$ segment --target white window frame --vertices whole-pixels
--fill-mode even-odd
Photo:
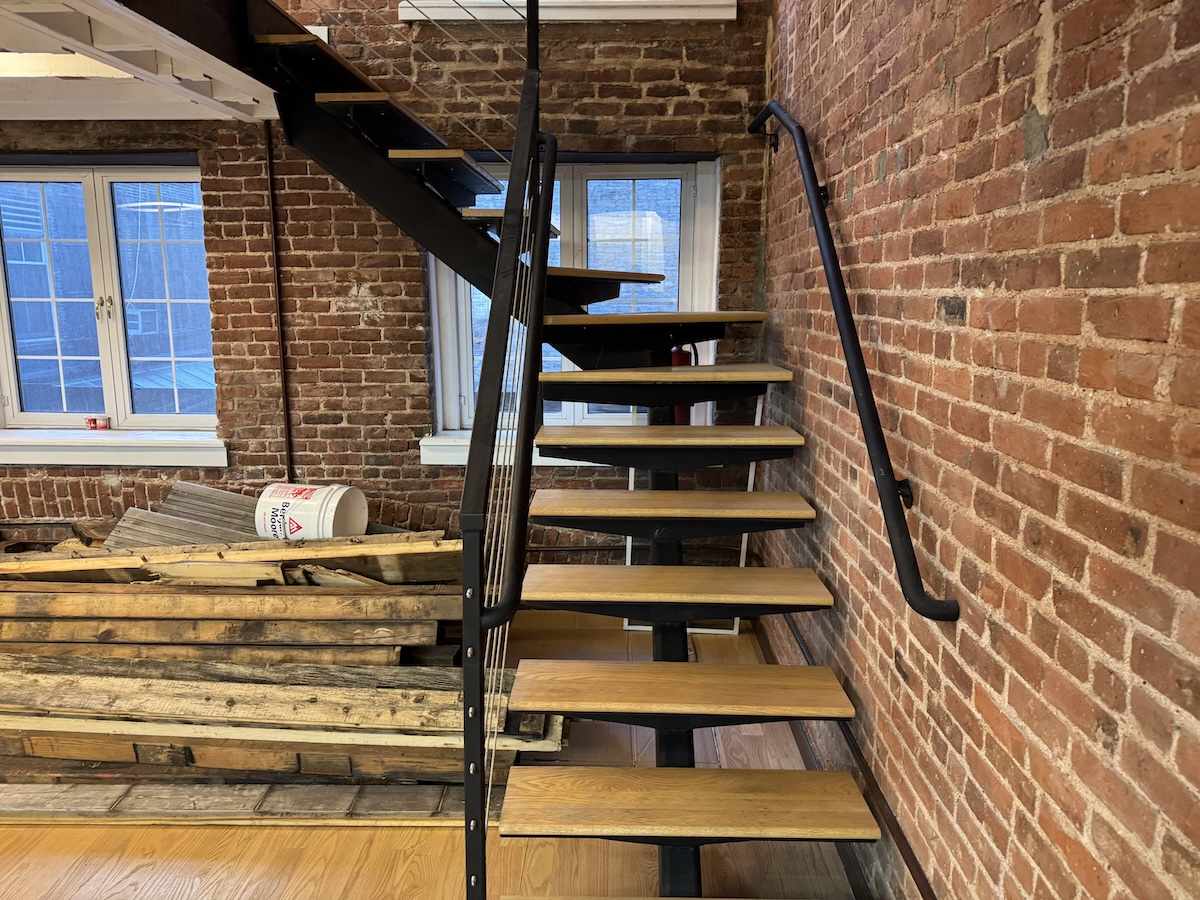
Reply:
[[[0,264],[0,464],[184,466],[226,466],[226,445],[216,436],[217,416],[190,414],[136,414],[132,408],[132,388],[127,350],[111,187],[115,181],[200,182],[198,167],[51,167],[0,167],[0,180],[11,181],[80,183],[82,187],[97,328],[104,407],[102,414],[110,419],[110,431],[88,431],[84,425],[85,413],[30,413],[22,411],[5,269]]]
[[[199,182],[200,170],[190,167],[43,168],[35,167],[0,168],[0,180],[8,181],[81,183],[82,187],[95,304],[103,300],[104,312],[97,317],[104,404],[104,412],[116,430],[215,430],[217,415],[175,414],[136,414],[132,407],[132,389],[128,359],[111,188],[115,182]],[[5,272],[0,268],[0,353],[0,395],[3,401],[3,426],[21,428],[68,428],[82,425],[83,413],[29,413],[21,410],[15,351]]]
[[[587,268],[587,181],[596,178],[679,178],[683,183],[681,189],[680,311],[711,311],[717,308],[717,250],[719,243],[719,164],[716,160],[693,163],[586,163],[558,166],[563,220],[560,224],[561,266]],[[430,255],[428,285],[434,328],[434,373],[437,402],[437,432],[421,441],[423,464],[463,465],[466,457],[472,406],[472,357],[469,285],[448,267]],[[546,424],[604,425],[634,423],[642,418],[630,413],[588,413],[586,403],[571,403],[567,417],[546,416]],[[697,405],[692,420],[701,425],[711,420],[711,404]],[[713,342],[699,343],[700,363],[711,363],[714,356]],[[575,464],[536,456],[535,464]],[[488,167],[494,176],[506,177],[508,171],[502,166]],[[576,368],[565,359],[563,368]]]

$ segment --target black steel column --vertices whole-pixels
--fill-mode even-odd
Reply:
[[[660,897],[700,897],[702,893],[699,847],[661,846],[659,850]],[[658,728],[656,732],[656,766],[661,767],[695,767],[694,737],[692,731]],[[655,661],[674,662],[689,662],[687,622],[658,623],[653,626],[653,657]],[[652,540],[650,563],[656,565],[680,565],[682,561],[682,543],[676,540]],[[677,472],[650,472],[650,490],[678,490],[679,480]],[[674,425],[674,407],[656,407],[651,409],[649,419],[651,425]],[[654,364],[669,364],[669,358],[665,362],[656,360]]]

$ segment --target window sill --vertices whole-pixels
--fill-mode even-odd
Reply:
[[[0,464],[37,466],[90,465],[129,467],[225,467],[229,463],[225,444],[214,432],[196,431],[138,431],[24,428],[0,430]]]
[[[428,436],[420,440],[421,464],[436,466],[466,466],[470,440],[469,434],[452,432]],[[591,468],[604,467],[597,464],[543,456],[535,449],[533,459],[534,466],[553,467],[584,467]]]

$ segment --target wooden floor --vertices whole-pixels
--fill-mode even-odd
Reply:
[[[460,900],[464,894],[461,833],[453,828],[128,827],[51,826],[43,827],[0,827],[0,900],[210,900],[282,900],[339,898],[405,900]],[[490,895],[656,897],[657,865],[653,847],[598,841],[529,840],[506,842],[491,840]],[[744,843],[704,847],[705,892],[709,897],[846,900],[852,896],[832,845]],[[615,621],[567,612],[522,612],[514,631],[509,659],[563,657],[643,660],[649,658],[649,635],[621,631]],[[802,764],[786,723],[707,730],[697,733],[698,765],[746,768],[800,768]],[[615,765],[652,765],[652,733],[640,728],[579,722],[573,725],[568,750],[546,762]],[[695,658],[712,664],[761,661],[753,635],[736,637],[708,635],[694,637]]]

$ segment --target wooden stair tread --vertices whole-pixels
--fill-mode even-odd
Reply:
[[[529,513],[532,518],[576,518],[585,519],[608,518],[663,519],[741,519],[812,520],[816,512],[802,496],[789,492],[761,492],[686,490],[636,490],[540,489],[535,492]]]
[[[657,284],[665,281],[665,275],[661,274],[568,267],[548,267],[547,272],[549,276],[561,278],[602,281],[616,281],[632,283]]]
[[[734,605],[763,605],[832,606],[833,597],[813,570],[800,568],[753,568],[698,566],[652,566],[536,564],[528,567],[523,584],[522,599],[528,602],[566,601],[628,603],[704,603]]]
[[[472,207],[459,210],[462,217],[469,221],[489,224],[498,227],[502,223],[505,212],[503,209],[495,208]],[[550,230],[552,237],[560,237],[560,230],[551,223]]]
[[[855,709],[831,670],[825,667],[746,664],[729,665],[682,662],[640,662],[597,660],[521,659],[509,705],[510,711],[573,714],[592,713],[751,716],[790,719],[821,718],[852,718]]]
[[[254,40],[257,44],[276,46],[288,46],[314,44],[320,44],[324,43],[316,34],[307,33],[261,34],[254,35]]]
[[[800,447],[805,444],[805,438],[787,426],[719,426],[631,425],[627,426],[552,426],[540,428],[534,443],[539,446],[568,447],[701,447],[778,446]]]
[[[432,149],[389,149],[387,156],[392,163],[404,167],[415,167],[424,165],[445,166],[453,172],[455,179],[476,194],[498,194],[502,192],[501,184],[478,164],[465,149],[457,148],[434,148]]]
[[[665,768],[517,767],[510,772],[499,828],[501,837],[660,838],[715,840],[877,840],[880,831],[849,772]]]
[[[571,314],[546,316],[544,320],[545,326],[556,327],[617,327],[635,325],[710,324],[752,324],[766,321],[767,313],[759,311],[713,311],[709,312],[680,312],[621,314]]]
[[[794,375],[790,370],[769,364],[757,363],[736,363],[711,365],[646,367],[550,372],[542,372],[538,379],[544,383],[573,384],[620,383],[649,384],[692,383],[783,383],[792,381]]]

